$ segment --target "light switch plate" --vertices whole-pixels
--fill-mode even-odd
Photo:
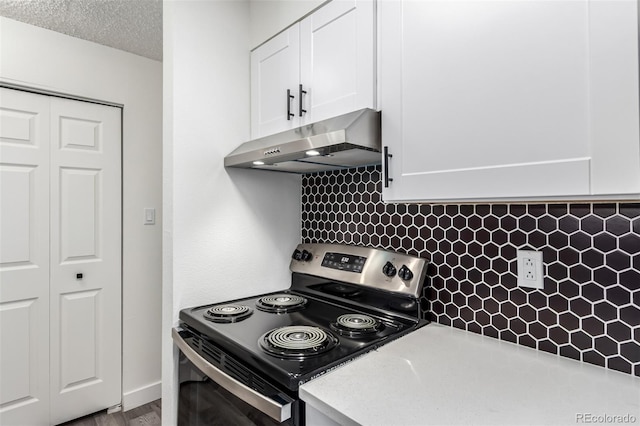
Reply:
[[[143,220],[144,225],[155,225],[155,208],[144,208],[144,222]]]

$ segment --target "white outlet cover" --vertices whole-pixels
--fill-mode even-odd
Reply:
[[[544,287],[544,276],[543,267],[542,252],[530,250],[517,250],[517,283],[519,287],[543,289]],[[534,279],[527,279],[525,276],[527,271],[527,267],[525,267],[525,259],[530,259],[533,263],[533,268],[529,268],[529,272],[533,272]]]

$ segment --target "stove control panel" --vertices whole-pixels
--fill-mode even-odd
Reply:
[[[361,273],[367,259],[364,257],[341,253],[326,252],[322,261],[322,266],[335,269],[358,273]]]
[[[290,268],[292,272],[308,274],[318,277],[409,295],[416,298],[420,298],[428,264],[426,259],[401,253],[375,248],[340,244],[320,243],[304,243],[298,245],[293,253]]]

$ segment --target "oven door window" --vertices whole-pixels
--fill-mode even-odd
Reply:
[[[190,362],[184,354],[180,351],[179,379],[180,383],[178,407],[178,426],[218,425],[225,426],[239,425],[297,425],[301,423],[296,420],[299,416],[298,410],[299,401],[293,402],[291,418],[281,423],[273,419],[235,396],[212,380]]]

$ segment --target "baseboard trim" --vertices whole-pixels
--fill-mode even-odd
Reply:
[[[122,407],[123,411],[127,411],[161,398],[161,381],[158,381],[131,391],[125,392],[122,399]]]

